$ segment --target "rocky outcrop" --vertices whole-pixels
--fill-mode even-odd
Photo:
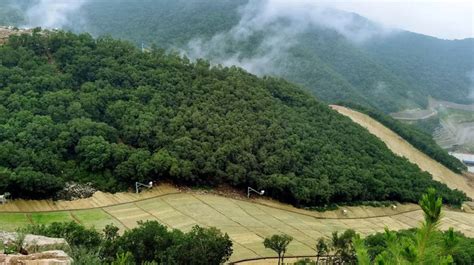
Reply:
[[[61,250],[55,250],[53,251],[45,251],[40,253],[36,253],[27,255],[12,255],[0,254],[0,265],[71,265],[73,262],[72,258],[63,251]]]
[[[70,201],[85,198],[92,197],[95,192],[97,191],[92,185],[92,183],[80,184],[72,182],[68,182],[63,189],[56,194],[55,198],[59,200],[66,200]]]
[[[42,236],[34,235],[27,235],[23,238],[20,234],[16,233],[0,232],[0,240],[4,246],[20,246],[22,247],[17,247],[16,251],[23,254],[28,254],[41,252],[53,250],[69,250],[70,247],[66,240],[62,238],[54,238]]]

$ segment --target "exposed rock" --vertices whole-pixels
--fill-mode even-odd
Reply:
[[[9,36],[12,35],[31,34],[32,30],[30,29],[19,29],[14,27],[8,26],[9,27],[1,26],[0,27],[0,45],[1,45],[6,42]]]
[[[55,198],[61,200],[66,200],[70,201],[85,198],[92,197],[95,192],[97,191],[92,185],[92,183],[81,184],[72,182],[67,182],[63,190],[59,191],[56,195]]]
[[[56,250],[52,251],[48,251],[27,255],[12,255],[0,254],[0,265],[69,265],[73,263],[72,258],[67,255],[64,251],[60,250]]]
[[[52,250],[69,250],[70,247],[66,240],[62,238],[54,238],[42,236],[34,235],[26,235],[23,240],[21,247],[22,248],[17,251],[26,254]],[[5,246],[21,244],[17,241],[21,240],[21,236],[17,233],[0,232],[0,240]]]

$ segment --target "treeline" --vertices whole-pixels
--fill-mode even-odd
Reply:
[[[415,147],[438,162],[457,173],[461,173],[467,170],[467,168],[462,162],[448,154],[448,152],[441,148],[434,140],[431,135],[421,130],[414,126],[407,124],[405,124],[379,111],[356,104],[352,103],[342,102],[339,104],[361,112],[368,115],[381,123],[399,135]]]
[[[217,185],[225,183],[244,190],[248,186],[265,189],[268,196],[296,205],[317,206],[341,202],[382,201],[416,202],[423,191],[432,186],[438,189],[447,203],[459,205],[467,198],[462,192],[450,190],[447,186],[433,180],[430,175],[405,159],[394,155],[380,140],[347,118],[332,110],[301,89],[283,80],[269,77],[259,78],[235,67],[211,67],[207,61],[200,60],[193,62],[176,54],[168,54],[158,49],[143,53],[131,44],[109,38],[94,39],[89,35],[35,30],[32,35],[11,36],[9,42],[0,49],[0,192],[9,191],[14,197],[35,198],[49,198],[63,187],[65,181],[88,182],[105,191],[127,190],[137,181],[147,183],[151,180],[169,180],[187,185]]]

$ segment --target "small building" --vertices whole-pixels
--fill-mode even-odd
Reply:
[[[468,171],[474,173],[474,154],[452,152],[451,152],[449,154],[455,157],[463,163],[468,167]]]

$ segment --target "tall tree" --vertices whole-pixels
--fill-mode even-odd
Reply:
[[[288,246],[293,239],[291,236],[284,234],[280,234],[282,235],[274,235],[270,237],[265,238],[263,243],[265,247],[265,248],[269,248],[276,252],[278,256],[278,265],[283,264],[284,260],[284,257]]]

